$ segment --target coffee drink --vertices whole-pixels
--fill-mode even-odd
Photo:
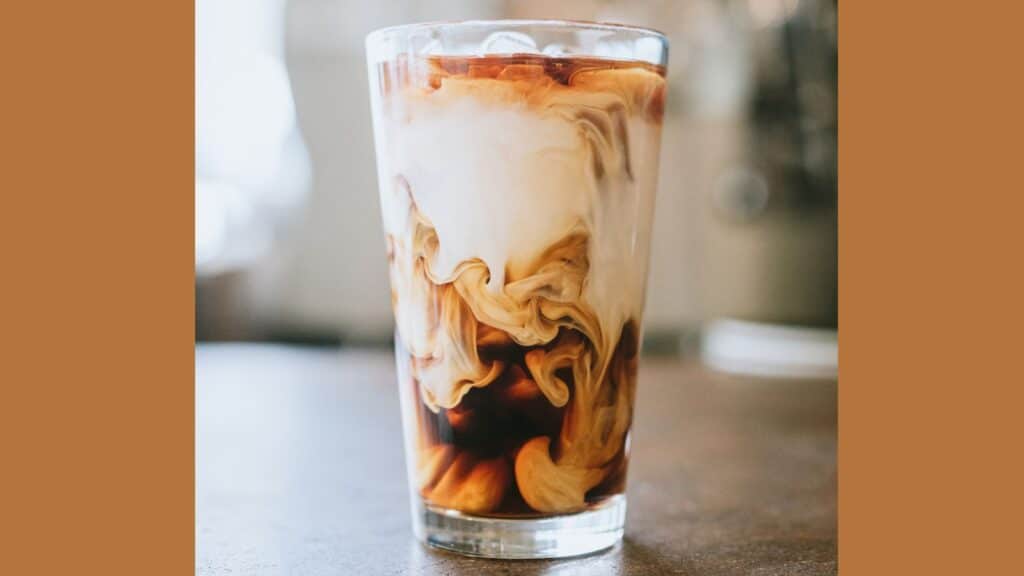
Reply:
[[[420,498],[432,507],[483,516],[532,517],[574,513],[596,505],[624,489],[665,90],[664,69],[647,63],[588,57],[561,57],[527,54],[494,56],[403,56],[378,64],[374,100],[380,194],[389,261],[404,422],[412,483]]]

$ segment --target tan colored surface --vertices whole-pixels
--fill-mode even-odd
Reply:
[[[606,553],[565,561],[505,562],[471,559],[425,549],[411,535],[392,355],[380,352],[317,350],[263,346],[200,346],[197,352],[198,573],[205,576],[225,574],[576,574],[833,574],[836,570],[836,383],[827,382],[756,381],[711,375],[697,366],[670,360],[641,359],[628,486],[629,509],[625,542]]]

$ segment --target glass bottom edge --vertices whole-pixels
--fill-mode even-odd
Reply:
[[[414,531],[418,540],[432,547],[468,556],[501,559],[547,559],[580,556],[610,548],[622,539],[625,521],[626,499],[624,495],[617,495],[607,499],[597,507],[578,513],[554,517],[514,519],[471,516],[454,511],[431,507],[417,499],[414,503]]]

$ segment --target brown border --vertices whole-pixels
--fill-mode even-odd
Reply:
[[[1020,11],[994,4],[879,2],[840,3],[839,94],[839,281],[840,290],[839,561],[844,574],[1007,574],[1019,569],[1021,465],[1020,318],[1022,250],[1020,162],[1021,54]],[[1015,398],[1002,396],[1012,388]]]
[[[3,192],[0,232],[3,260],[4,343],[2,415],[5,544],[0,566],[8,574],[182,574],[193,570],[193,310],[192,245],[193,3],[114,2],[12,3],[4,15]],[[1019,523],[1019,398],[1002,397],[999,386],[1017,387],[1020,246],[1019,131],[1020,88],[1007,83],[1019,67],[1019,14],[960,3],[845,2],[840,5],[840,565],[846,574],[992,574],[1015,566]]]
[[[3,18],[2,177],[3,323],[3,463],[3,541],[0,574],[187,574],[193,572],[193,362],[193,2],[17,2],[5,5]]]

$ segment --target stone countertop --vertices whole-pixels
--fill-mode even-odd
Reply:
[[[792,575],[833,574],[837,572],[836,507],[836,382],[733,378],[709,372],[696,363],[657,358],[641,359],[627,494],[629,503],[625,541],[611,550],[576,559],[544,561],[501,561],[467,558],[426,548],[412,540],[393,357],[389,352],[244,344],[205,344],[196,350],[196,430],[197,572],[200,576],[286,574],[304,575],[367,574],[650,574],[717,575],[721,574]]]

